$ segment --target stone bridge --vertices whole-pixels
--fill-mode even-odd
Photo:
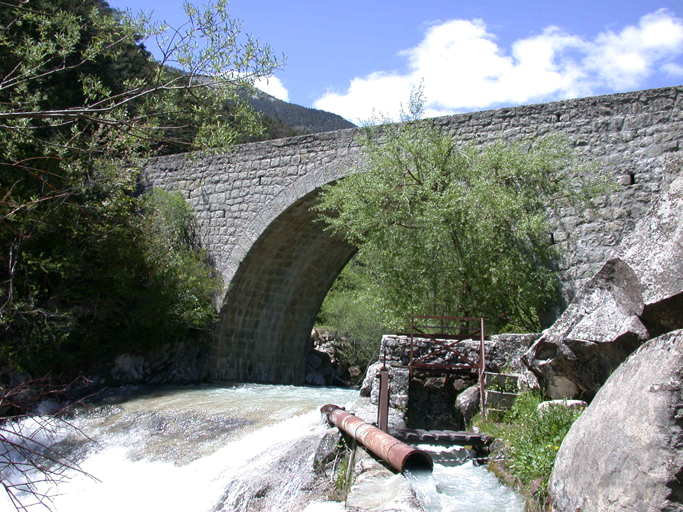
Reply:
[[[323,299],[340,271],[354,254],[354,248],[327,233],[310,209],[321,186],[339,179],[363,167],[356,129],[352,129],[241,145],[230,153],[178,155],[152,159],[143,171],[142,186],[180,190],[193,207],[199,223],[202,241],[223,277],[227,289],[220,303],[220,320],[214,341],[214,379],[291,383],[303,383],[310,332]],[[454,115],[422,122],[436,123],[456,139],[481,143],[501,138],[510,140],[539,137],[559,132],[566,135],[581,158],[599,163],[599,170],[618,186],[617,190],[598,202],[598,209],[582,218],[568,207],[553,222],[552,238],[562,253],[558,275],[564,301],[607,260],[615,246],[644,214],[660,192],[680,170],[683,147],[683,86]]]

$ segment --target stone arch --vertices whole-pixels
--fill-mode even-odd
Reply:
[[[325,224],[315,219],[318,213],[311,211],[321,189],[315,188],[295,201],[270,222],[258,235],[249,248],[231,277],[219,317],[214,375],[215,379],[302,384],[305,376],[305,359],[312,327],[323,300],[335,279],[355,252],[355,248],[344,240],[325,231]]]
[[[276,219],[282,215],[299,200],[312,193],[319,193],[319,189],[324,185],[334,182],[347,176],[352,172],[365,169],[362,163],[355,153],[338,159],[325,166],[315,167],[282,189],[259,210],[252,215],[237,232],[235,236],[237,242],[220,270],[225,283],[231,283],[238,270],[256,242]]]

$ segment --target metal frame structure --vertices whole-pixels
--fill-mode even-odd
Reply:
[[[482,416],[485,417],[485,380],[484,375],[486,367],[484,337],[485,339],[485,326],[483,318],[471,317],[456,317],[417,315],[411,317],[410,345],[409,376],[412,380],[414,370],[437,371],[447,373],[471,373],[476,371],[478,375]],[[476,339],[477,336],[480,340],[479,353],[479,359],[476,363],[454,347],[463,340]],[[436,347],[427,354],[416,358],[414,349],[415,337],[429,339]],[[445,358],[448,353],[456,354],[459,362],[452,364],[428,362],[440,356]],[[435,321],[440,322],[440,325],[429,325]]]

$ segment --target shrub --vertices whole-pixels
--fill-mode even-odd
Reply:
[[[556,455],[563,440],[573,423],[582,413],[562,406],[552,407],[539,412],[536,408],[544,399],[540,393],[528,392],[520,395],[511,409],[501,417],[499,422],[480,422],[480,429],[504,441],[505,460],[512,475],[520,482],[522,490],[537,508],[541,508],[547,497],[547,486],[553,467]]]
[[[382,335],[389,331],[382,313],[377,308],[368,292],[371,286],[364,272],[365,268],[358,259],[354,259],[347,265],[338,278],[322,304],[317,323],[337,332],[339,338],[335,346],[337,353],[337,357],[349,366],[359,366],[363,367],[377,360]]]

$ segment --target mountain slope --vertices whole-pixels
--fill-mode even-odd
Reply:
[[[301,134],[316,133],[356,127],[355,125],[338,115],[328,112],[285,102],[259,90],[258,93],[250,98],[249,102],[252,107],[266,116],[280,122]]]

